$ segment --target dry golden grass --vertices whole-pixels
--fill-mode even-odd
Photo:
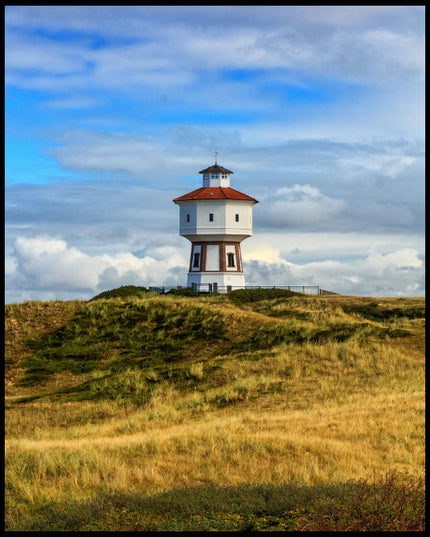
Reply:
[[[89,498],[98,491],[133,491],[152,494],[182,486],[209,484],[238,485],[242,483],[295,483],[309,485],[353,480],[398,469],[418,476],[424,472],[424,331],[422,319],[400,319],[392,322],[413,332],[410,338],[370,340],[364,344],[353,337],[346,341],[321,344],[284,344],[258,356],[246,352],[232,356],[216,356],[205,362],[203,351],[188,367],[189,375],[199,382],[207,377],[208,367],[218,363],[213,386],[184,392],[170,380],[160,380],[144,408],[129,405],[124,401],[36,402],[13,406],[6,411],[6,478],[7,520],[12,527],[20,517],[28,518],[37,505],[49,501]],[[296,299],[296,307],[313,315],[312,321],[349,317],[338,306],[346,297],[330,297],[323,299]],[[219,308],[238,322],[263,317],[261,313],[213,304],[207,301],[211,308]],[[290,300],[287,308],[295,307]],[[140,374],[130,371],[129,376]]]

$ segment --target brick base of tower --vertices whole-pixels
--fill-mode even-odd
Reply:
[[[200,291],[225,292],[239,288],[245,287],[245,277],[242,268],[242,264],[240,242],[234,241],[197,241],[192,243],[189,270],[187,277],[187,287],[192,287]]]
[[[243,289],[245,286],[245,277],[243,273],[188,273],[187,278],[187,286],[203,292],[219,292],[221,293],[231,291],[237,289]]]

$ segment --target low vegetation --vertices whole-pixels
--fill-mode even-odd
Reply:
[[[118,288],[111,290],[105,291],[97,295],[90,300],[90,302],[96,300],[116,298],[143,297],[148,291],[146,287],[129,285],[127,286],[122,286]]]
[[[184,290],[158,295],[143,288],[125,286],[83,301],[12,304],[5,306],[6,360],[6,529],[15,531],[164,530],[288,530],[311,531],[334,530],[424,530],[424,338],[425,306],[423,298],[380,299],[340,296],[309,296],[278,289],[261,289],[204,295]]]

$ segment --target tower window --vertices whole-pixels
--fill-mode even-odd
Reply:
[[[190,222],[190,214],[187,214],[186,217],[186,221],[189,222]]]
[[[235,214],[235,221],[238,222],[239,222],[239,214]]]
[[[213,213],[209,213],[209,221],[212,222],[214,221],[214,217]]]
[[[200,263],[200,253],[196,252],[194,255],[193,268],[198,268]]]
[[[235,266],[234,259],[234,255],[233,253],[229,253],[227,254],[228,258],[228,267],[233,267]]]
[[[219,173],[212,173],[212,178],[215,179],[219,179]]]

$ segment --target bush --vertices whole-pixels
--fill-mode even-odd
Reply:
[[[187,288],[176,289],[172,289],[165,294],[168,294],[178,296],[194,297],[198,297],[207,294],[212,294],[214,293],[203,292],[197,291],[191,288],[187,287]]]
[[[146,287],[129,285],[127,286],[122,286],[118,288],[111,290],[105,291],[97,295],[89,300],[89,302],[96,300],[102,299],[117,298],[124,298],[132,296],[141,296],[149,291]]]
[[[425,318],[425,308],[402,308],[380,309],[375,301],[367,304],[343,305],[341,307],[344,312],[348,314],[357,314],[369,320],[382,321],[397,318],[405,318],[410,319]]]
[[[345,493],[331,499],[322,499],[301,518],[298,529],[304,531],[425,531],[425,491],[423,478],[415,478],[410,475],[391,472],[383,476],[374,477],[372,483],[364,479],[357,483],[346,483],[344,487]]]
[[[286,289],[272,288],[265,289],[263,288],[258,288],[256,289],[242,289],[231,291],[228,295],[229,300],[235,304],[242,304],[251,302],[255,302],[265,300],[269,300],[277,298],[287,298],[300,295],[301,294]]]

